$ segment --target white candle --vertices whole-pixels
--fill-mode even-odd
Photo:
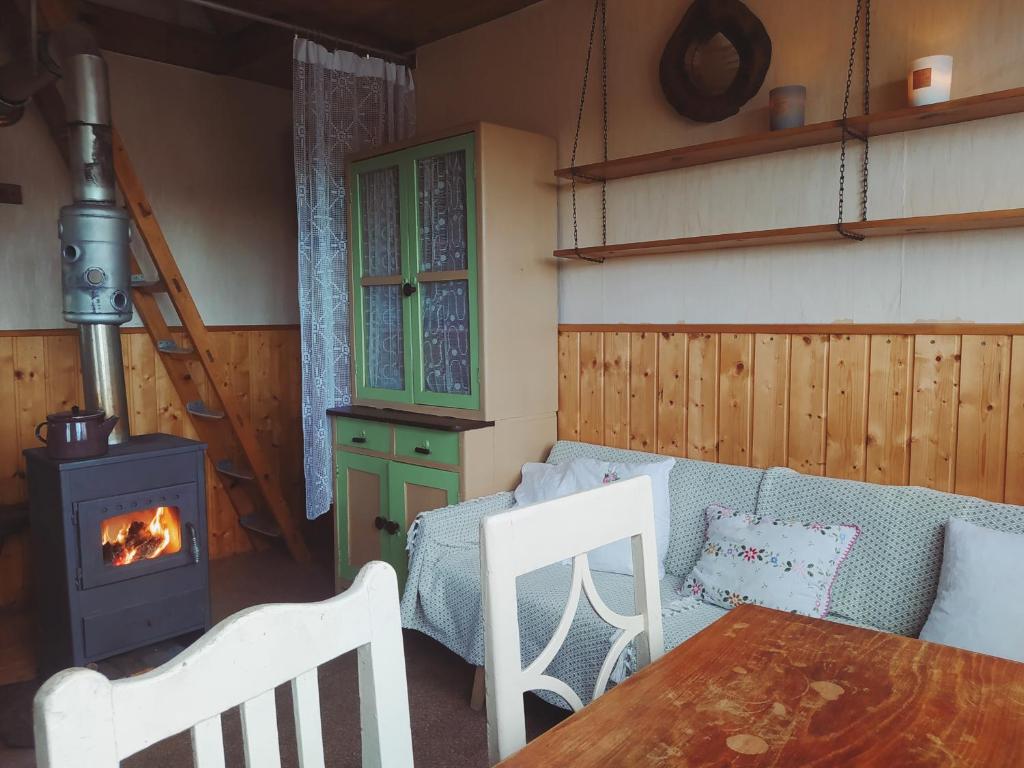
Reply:
[[[946,101],[950,99],[953,61],[952,56],[946,55],[934,55],[913,60],[908,78],[908,93],[909,101],[912,106],[922,106]]]

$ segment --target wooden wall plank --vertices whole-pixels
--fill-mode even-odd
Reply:
[[[952,493],[955,486],[956,452],[959,405],[960,361],[960,335],[920,335],[915,338],[913,375],[914,387],[912,407],[911,450],[909,483]]]
[[[871,337],[866,335],[836,334],[830,338],[826,431],[826,476],[864,481],[867,434],[869,352]]]
[[[1003,498],[1006,466],[1007,424],[1009,401],[1009,375],[1011,340],[1010,336],[964,335],[962,339],[960,395],[955,492],[999,501]]]
[[[131,427],[133,434],[145,434],[159,432],[157,393],[157,367],[162,368],[162,364],[158,359],[151,340],[147,335],[134,334],[127,337],[130,353],[128,388],[131,393]]]
[[[754,335],[747,333],[721,334],[720,341],[719,385],[718,458],[720,462],[737,465],[749,466],[751,461],[753,368],[754,364]]]
[[[687,413],[687,388],[688,336],[684,333],[660,333],[658,337],[657,436],[657,453],[686,457]]]
[[[629,428],[630,333],[605,333],[604,340],[604,445],[621,448],[629,448]]]
[[[803,473],[821,475],[825,472],[828,357],[829,336],[820,334],[804,334],[791,339],[789,432],[788,466]]]
[[[791,338],[788,334],[760,333],[755,335],[755,351],[753,381],[752,456],[752,464],[757,467],[788,466],[790,367]]]
[[[558,438],[564,440],[580,440],[580,385],[579,332],[559,332],[558,337],[558,372],[559,376],[557,430]]]
[[[45,376],[45,348],[44,339],[39,337],[19,337],[14,340],[14,361],[16,432],[19,446],[18,465],[17,473],[21,498],[27,498],[27,487],[25,483],[25,462],[20,450],[40,445],[34,434],[36,425],[44,420],[48,411]]]
[[[883,484],[906,484],[909,479],[911,416],[913,383],[914,336],[876,335],[871,338],[867,444],[867,481]]]
[[[1024,504],[1024,335],[1013,336],[1011,348],[1011,365],[1009,399],[1007,426],[1006,477],[1004,498],[1007,503]]]
[[[630,334],[629,403],[629,447],[634,450],[653,452],[657,450],[657,397],[658,334],[641,332]]]
[[[580,415],[579,424],[581,441],[593,443],[602,443],[604,432],[604,346],[604,333],[580,333]]]
[[[698,333],[690,334],[688,342],[687,453],[688,458],[709,461],[718,461],[718,435],[719,335]]]
[[[6,403],[7,407],[0,408],[0,505],[12,505],[24,500],[24,487],[19,477],[20,457],[20,444],[18,432],[18,413],[16,395],[16,381],[14,351],[14,338],[4,336],[0,341],[0,403]]]

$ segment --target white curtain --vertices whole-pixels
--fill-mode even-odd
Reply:
[[[313,519],[327,511],[332,501],[333,475],[330,427],[325,409],[351,403],[351,331],[347,229],[345,163],[349,153],[412,136],[415,125],[414,87],[411,72],[406,67],[341,51],[332,52],[320,45],[297,37],[293,47],[294,154],[298,223],[298,278],[302,355],[302,410],[307,518]]]

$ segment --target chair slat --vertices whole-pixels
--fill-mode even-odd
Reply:
[[[281,768],[274,690],[270,690],[241,704],[240,708],[243,734],[244,753],[247,768]]]
[[[313,669],[293,679],[291,685],[299,762],[300,768],[325,768],[325,762],[322,738],[322,729],[317,670]]]
[[[191,730],[193,750],[193,760],[196,768],[225,768],[225,758],[220,714],[195,724]]]

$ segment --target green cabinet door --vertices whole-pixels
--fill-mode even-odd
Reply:
[[[339,578],[351,580],[363,565],[373,560],[390,560],[389,534],[382,523],[387,517],[389,460],[341,451],[336,452],[336,529],[338,561],[336,565]]]
[[[458,502],[459,488],[459,473],[391,461],[388,471],[389,516],[391,521],[399,525],[397,535],[389,536],[391,553],[389,560],[397,571],[400,585],[404,586],[407,575],[408,558],[406,553],[407,531],[417,516],[422,512],[449,506]]]

